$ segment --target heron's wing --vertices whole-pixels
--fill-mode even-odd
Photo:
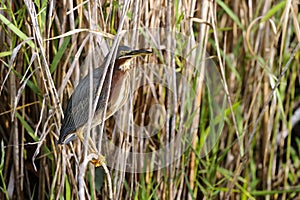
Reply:
[[[84,125],[88,120],[89,113],[90,81],[90,76],[89,74],[81,80],[71,96],[66,108],[62,125],[60,132],[60,139],[73,132],[77,129]],[[104,69],[100,67],[93,71],[93,87],[93,100],[94,102],[96,92],[97,92],[98,85],[103,74]],[[100,95],[101,97],[97,105],[97,108],[105,102],[107,95]],[[109,71],[106,73],[109,74]]]

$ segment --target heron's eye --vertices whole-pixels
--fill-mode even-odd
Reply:
[[[118,53],[121,55],[125,55],[126,52],[123,50],[122,50]]]

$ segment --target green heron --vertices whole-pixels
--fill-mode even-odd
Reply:
[[[127,99],[129,92],[129,76],[128,71],[133,67],[130,61],[135,57],[152,53],[153,52],[143,49],[137,50],[133,50],[129,47],[125,46],[119,46],[115,62],[113,67],[109,66],[103,84],[99,99],[94,116],[92,120],[92,128],[100,124],[103,118],[105,120],[114,114],[118,109],[122,107]],[[62,122],[58,144],[66,144],[78,137],[83,141],[82,133],[86,132],[89,113],[90,81],[90,76],[89,74],[81,80],[70,98],[64,113],[64,118]],[[93,102],[95,99],[100,81],[104,74],[105,63],[109,56],[106,56],[102,65],[93,71]],[[111,83],[111,88],[108,101],[106,116],[103,117],[105,106],[109,89],[109,82],[111,69],[113,72]]]

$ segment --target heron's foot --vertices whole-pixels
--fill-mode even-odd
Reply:
[[[93,165],[94,164],[95,167],[99,167],[103,165],[105,162],[105,157],[103,155],[99,154],[98,153],[98,158],[94,158],[90,161]]]

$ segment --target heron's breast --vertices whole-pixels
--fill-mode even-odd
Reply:
[[[126,101],[128,97],[129,89],[129,74],[128,72],[118,71],[116,72],[115,72],[113,76],[113,80],[111,86],[112,86],[111,89],[109,105],[109,109],[111,113],[112,114],[117,111],[123,106]]]

